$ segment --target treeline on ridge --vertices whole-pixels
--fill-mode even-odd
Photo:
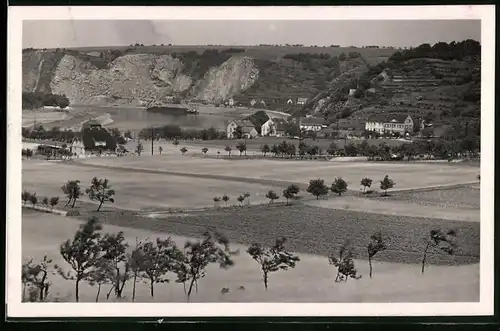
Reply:
[[[423,44],[417,47],[395,52],[389,59],[389,61],[400,62],[417,58],[432,58],[446,60],[463,60],[464,57],[471,56],[480,56],[481,52],[481,44],[473,39],[468,39],[457,43],[454,41],[450,43],[442,42],[435,43],[432,47],[429,43]]]

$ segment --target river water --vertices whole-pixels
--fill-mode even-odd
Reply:
[[[109,122],[102,125],[109,128],[118,128],[122,131],[127,130],[134,132],[138,132],[144,128],[152,126],[175,125],[188,129],[199,128],[208,128],[225,129],[229,121],[250,115],[255,110],[245,110],[225,108],[207,107],[200,107],[199,114],[195,115],[179,114],[170,114],[154,112],[149,112],[142,108],[110,107],[103,107],[73,106],[76,112],[84,112],[94,114],[94,118],[100,117],[100,119],[106,118],[105,114],[109,114]]]

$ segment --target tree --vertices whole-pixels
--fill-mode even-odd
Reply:
[[[27,202],[29,200],[30,200],[31,193],[25,190],[22,193],[22,200],[24,204],[25,206]]]
[[[132,139],[132,134],[130,130],[128,130],[124,133],[124,137],[127,139]]]
[[[266,154],[270,152],[271,150],[268,144],[264,144],[263,146],[262,144],[260,151],[261,149],[261,151],[264,155],[265,158]]]
[[[68,240],[60,245],[60,253],[65,261],[71,266],[75,274],[73,277],[70,273],[65,273],[62,269],[58,268],[59,273],[66,279],[75,280],[75,294],[76,302],[79,302],[79,285],[81,281],[87,278],[100,258],[100,252],[101,250],[99,244],[100,234],[99,232],[102,228],[97,218],[91,216],[85,224],[81,225],[79,230],[77,230],[72,240]]]
[[[180,150],[183,156],[185,155],[185,153],[189,150],[185,147],[182,147]]]
[[[267,194],[266,193],[266,198],[267,198],[271,201],[268,203],[273,203],[275,199],[276,200],[280,198],[279,197],[273,190],[269,190]]]
[[[430,236],[424,239],[425,245],[422,261],[421,273],[424,274],[424,272],[428,251],[431,247],[432,248],[448,253],[450,255],[454,254],[457,247],[455,240],[456,238],[456,230],[450,230],[445,233],[440,229],[434,229],[429,232]]]
[[[367,248],[369,260],[369,269],[370,267],[369,275],[371,279],[372,277],[372,258],[379,252],[384,250],[388,247],[387,246],[381,232],[377,232],[373,234],[372,234],[370,238],[371,241],[368,243]]]
[[[185,244],[183,253],[176,268],[177,279],[176,282],[183,283],[188,301],[192,293],[193,287],[199,280],[205,276],[207,266],[214,263],[218,263],[220,268],[226,269],[234,265],[231,255],[237,254],[229,250],[229,240],[220,234],[208,231],[203,234],[203,238],[196,242],[189,241]],[[186,291],[186,282],[189,282],[189,286]]]
[[[342,193],[347,191],[347,183],[342,178],[338,177],[336,178],[335,178],[330,188],[332,192],[338,194],[340,197]]]
[[[154,284],[159,283],[166,283],[170,281],[166,277],[167,273],[175,270],[177,263],[182,257],[182,252],[177,247],[170,237],[169,238],[163,239],[157,238],[155,243],[148,241],[140,245],[139,249],[141,253],[141,257],[139,265],[139,269],[143,272],[143,277],[149,281],[151,297],[154,297]]]
[[[23,294],[22,300],[25,301],[25,294],[26,288],[32,285],[37,289],[35,293],[38,297],[38,301],[42,302],[46,299],[48,295],[49,289],[52,283],[48,279],[49,274],[53,274],[54,272],[52,264],[52,260],[45,255],[40,263],[33,264],[33,259],[31,259],[26,263],[22,265],[22,272]],[[35,301],[36,299],[35,294],[29,301]]]
[[[337,151],[337,147],[335,143],[333,141],[328,147],[327,151],[328,155],[332,155],[331,156],[335,155],[336,151]]]
[[[380,187],[383,191],[384,189],[384,196],[387,196],[387,190],[392,188],[395,186],[395,182],[391,179],[390,179],[388,175],[385,175],[384,179],[381,181],[380,182]]]
[[[245,142],[238,142],[236,146],[236,148],[240,153],[240,157],[242,153],[243,153],[244,151],[246,156],[247,147]]]
[[[163,147],[161,146],[159,146],[159,153],[161,157],[163,151]]]
[[[243,202],[244,202],[245,198],[245,196],[243,195],[239,195],[241,196],[238,196],[237,200],[240,204],[241,207]]]
[[[114,272],[113,266],[107,260],[103,259],[97,259],[96,263],[92,269],[88,274],[86,278],[89,284],[89,285],[93,286],[97,285],[97,290],[96,294],[95,303],[99,301],[102,285],[107,284],[112,284],[114,280],[113,276]]]
[[[361,278],[361,276],[357,276],[357,271],[355,268],[353,258],[354,260],[354,255],[351,249],[347,243],[342,245],[339,249],[338,256],[333,252],[329,256],[329,263],[337,268],[337,273],[336,277],[335,282],[342,281],[346,281],[350,278],[357,279]]]
[[[208,148],[204,147],[205,148],[201,148],[203,149],[201,150],[204,155],[206,156],[207,151],[208,153]]]
[[[264,285],[266,290],[268,289],[268,274],[272,272],[276,272],[280,270],[287,270],[296,266],[296,263],[300,261],[299,257],[294,255],[286,250],[284,245],[287,239],[283,237],[284,238],[277,239],[274,245],[269,248],[265,248],[258,243],[254,243],[247,249],[247,253],[260,265],[263,276]]]
[[[110,264],[113,270],[112,279],[112,287],[108,295],[113,289],[117,298],[121,298],[124,287],[129,278],[130,265],[128,264],[126,251],[129,246],[125,241],[122,230],[115,234],[105,234],[99,242],[100,249],[103,253],[102,258]]]
[[[142,143],[139,141],[138,141],[135,151],[138,155],[138,156],[142,156],[141,155],[144,150],[144,147]]]
[[[91,182],[91,187],[85,190],[88,195],[90,200],[94,201],[94,200],[99,202],[99,205],[96,211],[99,211],[104,202],[108,202],[114,203],[114,199],[115,191],[111,187],[108,179],[99,179],[96,177],[94,177]]]
[[[367,186],[368,188],[371,187],[372,181],[370,178],[362,178],[361,183],[361,184],[363,187],[363,193],[367,192],[366,191]]]
[[[328,187],[324,184],[324,180],[317,178],[319,179],[311,180],[310,181],[309,185],[306,191],[316,197],[317,200],[319,200],[319,197],[328,194]]]
[[[60,109],[64,109],[70,105],[70,103],[68,99],[66,98],[59,98],[57,105]]]
[[[290,199],[294,198],[296,194],[298,194],[300,189],[299,188],[297,185],[293,184],[291,184],[283,191],[283,195],[286,199],[286,203],[288,206],[289,199]]]
[[[352,143],[350,143],[346,145],[344,149],[347,156],[357,156],[358,152],[358,149],[356,145]]]
[[[75,180],[73,181],[69,181],[62,186],[61,188],[63,192],[67,197],[68,201],[65,206],[68,206],[73,200],[72,206],[70,207],[74,208],[74,207],[76,200],[80,198],[83,194],[82,190],[80,186],[80,182],[79,180]]]
[[[29,199],[33,206],[35,206],[37,204],[38,200],[37,195],[36,197],[36,192],[32,194],[31,194],[29,198]]]
[[[232,150],[230,146],[226,145],[228,146],[225,146],[224,150],[228,153],[228,157],[232,156],[231,155],[231,150]]]
[[[230,199],[230,197],[228,195],[224,194],[222,198],[222,199],[225,203],[225,204],[227,208],[227,203]]]
[[[214,203],[214,207],[216,207],[219,201],[220,203],[221,199],[221,198],[217,196],[214,196],[213,199]]]
[[[178,139],[174,139],[172,143],[173,143],[174,147],[175,146],[179,145],[179,140]]]
[[[48,207],[49,205],[49,199],[48,197],[44,197],[42,200],[42,204],[44,207]]]

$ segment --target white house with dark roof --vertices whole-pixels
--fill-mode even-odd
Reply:
[[[261,126],[261,135],[264,136],[276,136],[276,125],[275,120],[270,118]]]
[[[300,130],[307,131],[313,131],[317,132],[327,127],[327,126],[322,118],[308,117],[310,118],[305,117],[307,118],[300,118],[299,123]]]
[[[238,127],[240,127],[242,132],[243,137],[241,138],[254,138],[259,135],[258,134],[257,129],[256,131],[255,127],[251,121],[247,120],[233,120],[228,124],[226,132],[227,136],[228,139],[232,139],[236,138],[235,136],[235,132]]]
[[[297,100],[297,103],[295,104],[300,105],[304,105],[306,104],[308,99],[303,97],[299,97]]]
[[[365,124],[365,130],[370,131],[374,131],[380,133],[395,133],[397,132],[401,134],[413,132],[414,123],[412,118],[410,115],[398,114],[393,115],[379,116],[369,119]]]

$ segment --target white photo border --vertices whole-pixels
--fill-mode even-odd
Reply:
[[[494,299],[494,115],[495,31],[495,5],[464,5],[460,6],[406,6],[270,7],[97,7],[39,7],[8,7],[8,104],[7,119],[7,226],[6,273],[7,317],[43,317],[47,318],[72,317],[163,317],[270,316],[424,316],[492,315]],[[278,303],[52,303],[21,303],[21,232],[21,160],[19,151],[21,147],[22,36],[23,20],[81,20],[280,20],[426,20],[469,19],[481,20],[481,45],[482,49],[481,84],[481,179],[480,270],[480,301],[471,303]]]

